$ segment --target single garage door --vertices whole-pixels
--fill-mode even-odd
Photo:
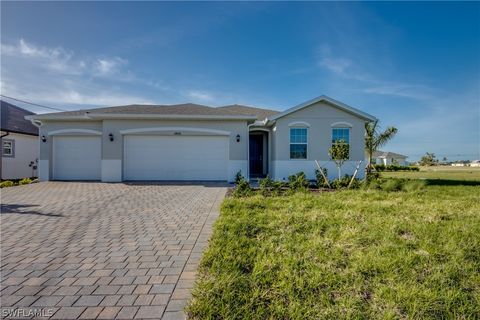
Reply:
[[[150,135],[125,135],[124,140],[124,180],[227,180],[228,150],[228,137],[224,136],[172,136]]]
[[[53,179],[58,180],[100,180],[101,176],[101,137],[97,136],[55,136],[53,139]]]

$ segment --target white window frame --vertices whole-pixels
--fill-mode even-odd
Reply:
[[[333,144],[333,131],[336,129],[347,129],[348,131],[348,141],[346,141],[349,146],[350,146],[351,127],[339,126],[335,126],[331,128],[331,141],[330,139],[332,146]]]
[[[15,141],[12,139],[2,139],[2,157],[15,157]],[[9,143],[10,145],[10,153],[6,153],[4,152],[5,147],[5,143]]]
[[[289,159],[291,160],[300,161],[304,161],[308,159],[308,155],[309,151],[308,152],[309,146],[308,147],[309,136],[309,132],[308,127],[304,126],[292,126],[290,127],[289,128],[289,151],[288,149],[289,155]],[[306,131],[306,142],[304,143],[292,142],[291,139],[291,130],[293,129],[305,129]],[[291,152],[290,148],[292,144],[295,145],[305,145],[306,147],[306,157],[304,158],[292,158],[291,156]]]

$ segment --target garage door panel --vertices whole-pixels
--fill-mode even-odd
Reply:
[[[53,139],[53,179],[58,180],[100,180],[101,176],[101,138],[97,136],[55,136]]]
[[[228,138],[223,136],[156,136],[133,135],[126,136],[124,145],[125,151],[125,180],[227,180],[228,152]]]

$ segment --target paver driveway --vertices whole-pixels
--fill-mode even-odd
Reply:
[[[225,194],[226,188],[220,185],[169,185],[84,183],[78,182],[47,182],[2,189],[1,240],[1,303],[3,316],[9,310],[14,309],[26,314],[43,309],[43,315],[58,319],[106,319],[117,318],[122,319],[141,318],[170,319],[185,318],[182,310],[189,297],[199,259],[210,235],[212,224],[218,214],[219,205]]]

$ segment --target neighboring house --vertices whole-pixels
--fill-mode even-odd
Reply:
[[[0,171],[1,179],[18,179],[26,177],[32,177],[37,174],[36,170],[39,152],[38,139],[38,128],[34,126],[31,122],[25,119],[25,116],[30,116],[35,114],[4,101],[0,101],[1,105],[1,133],[2,159],[0,167]]]
[[[375,117],[325,96],[321,96],[282,112],[237,105],[216,108],[194,104],[164,105],[133,105],[37,115],[26,117],[40,126],[40,149],[39,174],[41,180],[99,180],[109,182],[136,180],[212,180],[233,181],[236,173],[240,171],[247,177],[261,177],[267,175],[276,180],[286,180],[290,175],[303,170],[310,179],[315,179],[315,160],[319,160],[322,166],[327,167],[331,178],[335,177],[336,170],[334,164],[329,160],[328,151],[334,140],[344,139],[350,144],[350,159],[343,167],[343,174],[352,174],[355,168],[356,161],[364,160],[364,150],[365,122],[375,121]],[[359,177],[363,176],[364,172],[361,166]]]
[[[451,166],[458,167],[462,167],[467,166],[467,164],[462,162],[455,162],[457,163],[452,163]]]
[[[470,167],[480,167],[480,160],[474,160],[470,162]]]
[[[394,164],[402,166],[406,166],[407,164],[406,160],[407,156],[391,152],[381,151],[375,151],[373,155],[374,160],[372,161],[376,164],[385,165],[390,165]]]

